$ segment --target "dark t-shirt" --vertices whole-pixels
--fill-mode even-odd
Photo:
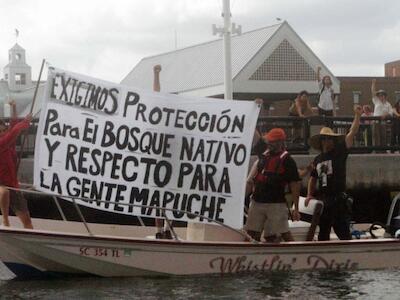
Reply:
[[[281,167],[278,172],[280,178],[284,184],[280,185],[281,184],[268,184],[265,186],[265,190],[263,190],[263,198],[254,199],[255,201],[265,203],[281,203],[286,201],[285,196],[285,188],[288,183],[296,181],[300,181],[300,179],[296,163],[292,157],[288,153],[281,162]]]
[[[317,179],[317,196],[321,196],[325,197],[338,195],[340,193],[345,191],[346,187],[346,161],[349,153],[344,141],[336,144],[334,149],[330,152],[324,153],[319,154],[314,160],[313,164],[314,168],[311,173],[311,176]]]

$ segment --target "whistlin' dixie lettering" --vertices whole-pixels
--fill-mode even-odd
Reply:
[[[247,272],[264,271],[288,271],[293,269],[298,259],[297,257],[293,257],[289,260],[285,260],[278,255],[267,257],[261,262],[256,262],[244,255],[233,258],[220,256],[210,260],[209,265],[212,269],[218,269],[221,275]],[[353,262],[349,259],[343,262],[337,261],[334,259],[327,259],[318,255],[308,255],[306,261],[309,269],[312,270],[320,269],[336,271],[354,270],[358,268],[358,263]]]

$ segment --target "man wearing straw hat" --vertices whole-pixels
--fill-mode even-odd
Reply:
[[[300,217],[298,209],[298,202],[300,190],[300,180],[296,164],[285,149],[286,134],[282,128],[272,128],[263,138],[267,143],[267,149],[253,165],[248,177],[246,187],[246,194],[252,193],[252,199],[249,210],[245,229],[250,236],[256,240],[260,240],[262,231],[267,242],[279,242],[281,238],[286,241],[293,241],[293,236],[289,230],[288,219],[288,209],[285,196],[285,187],[288,183],[292,193],[294,208],[292,215],[293,220],[298,221]]]
[[[386,146],[388,141],[387,140],[386,123],[385,119],[391,117],[393,114],[393,109],[390,103],[387,99],[387,95],[386,91],[381,89],[377,91],[376,88],[376,79],[373,79],[371,85],[372,101],[374,105],[374,111],[373,116],[377,117],[381,117],[382,121],[374,122],[373,125],[374,142],[374,146]]]
[[[318,240],[329,240],[332,226],[337,236],[342,240],[351,239],[351,235],[349,226],[350,218],[347,195],[345,194],[346,186],[346,163],[349,152],[348,150],[353,144],[353,138],[358,131],[362,109],[359,105],[354,107],[355,116],[350,129],[347,135],[335,134],[332,129],[324,126],[319,133],[310,138],[309,142],[310,146],[322,152],[314,159],[313,168],[308,184],[308,191],[305,205],[307,206],[310,200],[315,197],[322,200],[324,204],[323,212],[320,218]]]

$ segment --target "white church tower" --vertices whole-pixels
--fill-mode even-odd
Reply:
[[[8,83],[10,91],[19,91],[23,90],[32,86],[31,72],[31,68],[26,62],[25,49],[24,49],[16,43],[9,51],[9,62],[4,68],[4,78]]]

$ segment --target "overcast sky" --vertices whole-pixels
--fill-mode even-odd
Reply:
[[[15,27],[21,32],[17,42],[26,49],[28,63],[32,66],[34,79],[38,76],[41,61],[44,57],[54,66],[116,82],[120,82],[141,58],[175,49],[175,31],[177,35],[178,48],[215,39],[211,32],[211,24],[221,25],[222,0],[98,0],[94,1],[72,0],[65,1],[51,0],[0,0],[0,68],[4,67],[8,60],[7,50],[15,44]],[[238,0],[231,0],[232,21],[242,25],[243,32],[277,23],[277,17],[287,21],[316,54],[336,76],[384,76],[383,64],[387,62],[400,59],[400,0]]]

